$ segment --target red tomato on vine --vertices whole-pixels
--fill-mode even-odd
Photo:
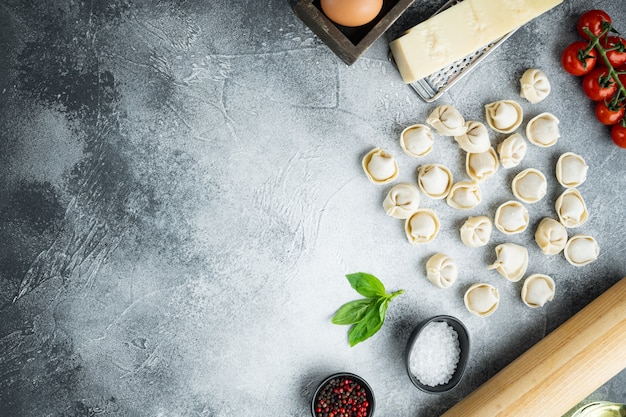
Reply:
[[[596,67],[591,72],[584,76],[582,83],[583,90],[587,97],[594,101],[606,100],[613,96],[617,89],[617,85],[614,79],[610,76],[608,68],[604,67]]]
[[[624,122],[613,125],[611,130],[611,134],[613,142],[618,146],[622,148],[626,148],[626,127],[624,126]]]
[[[626,40],[620,37],[616,36],[610,36],[603,39],[599,42],[606,51],[606,56],[610,63],[612,67],[617,68],[626,64]],[[598,63],[602,65],[607,65],[601,58]]]
[[[586,12],[580,17],[577,23],[577,29],[578,33],[583,39],[590,40],[590,36],[585,32],[585,28],[589,30],[594,36],[600,36],[604,30],[609,29],[611,26],[612,21],[609,15],[605,11],[594,9]]]
[[[595,67],[597,59],[597,53],[594,48],[587,52],[588,44],[584,41],[576,41],[565,48],[561,58],[561,62],[564,69],[569,73],[576,76],[584,75],[588,73]]]
[[[614,125],[620,121],[623,118],[625,111],[624,107],[621,105],[613,105],[613,103],[608,104],[604,101],[599,101],[596,105],[595,111],[597,119],[603,124],[608,125]]]

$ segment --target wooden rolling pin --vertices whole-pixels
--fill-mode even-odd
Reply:
[[[499,416],[560,417],[626,367],[626,277],[617,283],[511,363],[506,367],[445,413],[440,417],[494,417]]]

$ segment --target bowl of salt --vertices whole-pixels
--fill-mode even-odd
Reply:
[[[418,324],[412,332],[408,340],[404,358],[408,375],[413,384],[419,389],[428,393],[444,393],[454,388],[461,381],[469,356],[470,343],[468,331],[461,321],[451,316],[439,315],[425,320]]]

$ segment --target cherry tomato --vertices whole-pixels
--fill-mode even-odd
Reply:
[[[611,108],[607,105],[605,101],[601,101],[596,104],[595,112],[597,118],[603,125],[614,125],[620,121],[624,117],[625,110],[623,106],[619,106],[616,108]]]
[[[610,28],[612,21],[609,15],[605,11],[594,9],[586,12],[580,17],[577,23],[577,29],[578,33],[583,39],[590,40],[590,36],[582,29],[587,28],[595,36],[599,36],[606,28],[607,23]]]
[[[620,37],[616,36],[610,36],[599,41],[605,50],[615,48],[615,49],[606,51],[606,56],[610,63],[613,68],[617,68],[621,66],[626,64],[626,40]],[[607,66],[606,62],[600,56],[598,59],[598,65]]]
[[[595,49],[593,49],[586,54],[585,53],[587,46],[587,42],[583,41],[576,41],[566,47],[562,55],[561,60],[562,65],[565,70],[572,75],[579,76],[587,74],[595,67],[597,58],[597,53]]]
[[[622,148],[626,148],[626,128],[623,122],[614,125],[611,130],[611,135],[613,140],[616,145]]]
[[[604,100],[610,98],[617,91],[617,85],[614,80],[609,74],[608,68],[602,67],[597,67],[583,77],[582,86],[583,90],[587,97],[594,101]]]

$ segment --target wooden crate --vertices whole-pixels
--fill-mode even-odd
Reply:
[[[352,64],[390,27],[415,0],[384,0],[381,11],[373,21],[365,25],[357,27],[347,27],[336,24],[327,18],[321,10],[320,0],[297,0],[294,6],[295,13],[328,47],[348,65]]]

